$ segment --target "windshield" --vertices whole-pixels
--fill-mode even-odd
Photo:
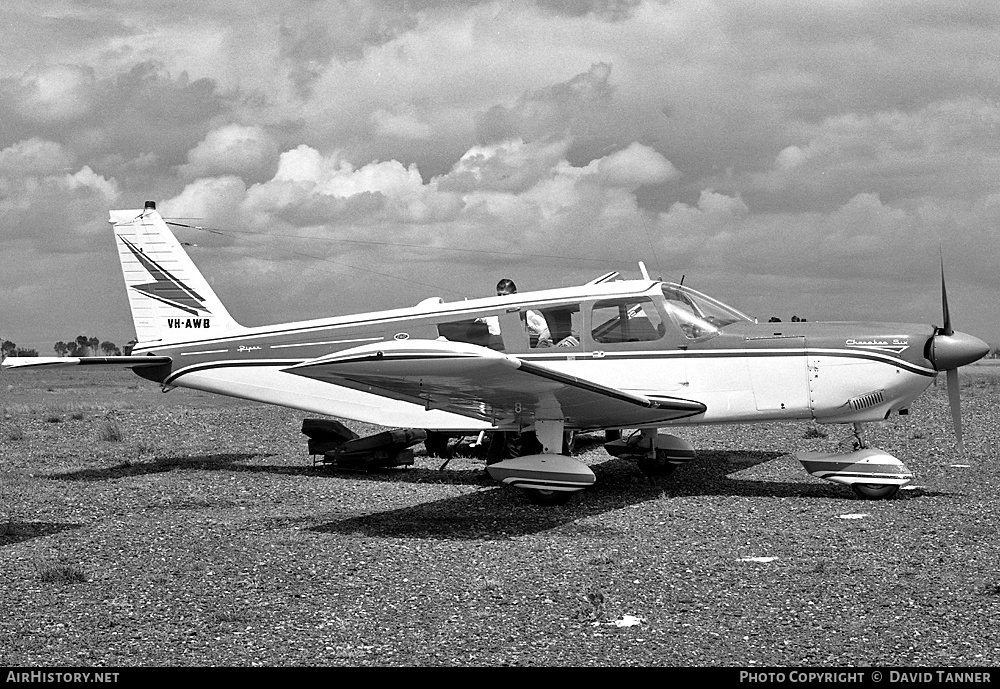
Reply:
[[[753,322],[753,319],[739,311],[719,301],[685,286],[672,283],[663,283],[662,291],[668,304],[672,304],[682,310],[718,328],[740,321]]]
[[[673,283],[662,283],[662,290],[665,300],[664,305],[670,317],[682,331],[686,339],[698,342],[709,339],[719,334],[720,329],[732,323],[743,321],[753,322],[751,318],[719,301],[686,287]]]

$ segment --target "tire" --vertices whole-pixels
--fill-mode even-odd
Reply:
[[[851,485],[853,492],[860,498],[870,500],[887,499],[892,498],[897,492],[900,486],[889,484],[869,484],[855,483]]]
[[[523,489],[528,500],[534,505],[546,507],[557,506],[566,504],[573,495],[573,491],[565,491],[534,489]]]
[[[676,471],[677,465],[668,461],[665,453],[657,450],[655,458],[651,458],[647,456],[641,456],[636,460],[640,471],[647,476],[661,478],[670,476]]]

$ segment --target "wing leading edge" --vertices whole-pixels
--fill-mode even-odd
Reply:
[[[365,345],[301,363],[284,370],[289,373],[420,405],[428,409],[440,409],[503,427],[525,427],[540,419],[562,419],[569,428],[588,429],[652,425],[703,413],[707,408],[700,402],[676,398],[652,398],[607,386],[479,346],[448,341],[408,340]]]
[[[104,357],[7,357],[0,365],[3,369],[39,367],[57,368],[82,365],[111,366],[120,366],[133,368],[159,366],[171,363],[171,358],[164,356],[108,356]]]

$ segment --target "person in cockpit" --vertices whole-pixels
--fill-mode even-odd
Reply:
[[[533,310],[527,310],[525,313],[525,320],[529,337],[534,347],[542,347],[551,346],[552,343],[547,323],[543,315]],[[511,279],[503,278],[496,284],[496,291],[498,296],[505,296],[518,293],[515,283]]]

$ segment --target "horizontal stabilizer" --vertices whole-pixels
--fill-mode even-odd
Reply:
[[[131,368],[157,366],[171,363],[171,357],[161,356],[108,356],[106,357],[7,357],[0,365],[4,369],[39,367],[55,368],[81,365],[118,366]]]

